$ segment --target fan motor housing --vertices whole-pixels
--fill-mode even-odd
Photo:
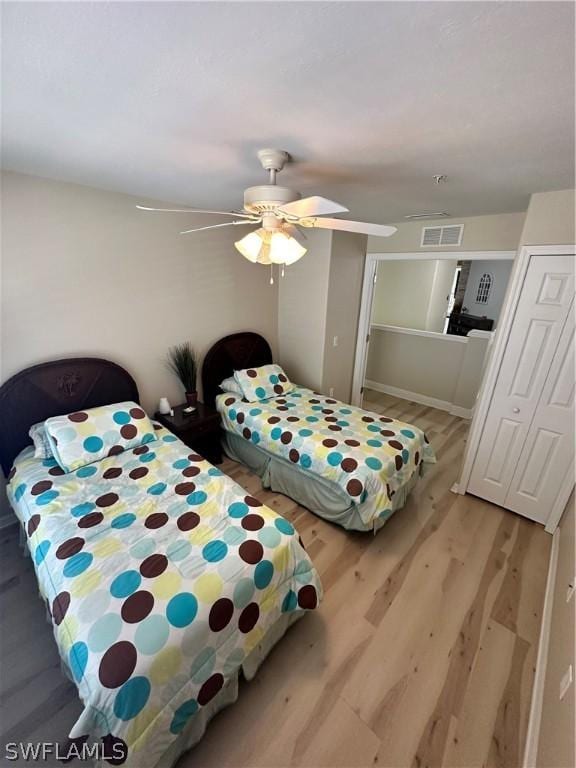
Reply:
[[[283,205],[297,200],[301,198],[301,194],[289,188],[273,185],[261,185],[248,188],[244,193],[244,209],[252,213],[261,214],[268,212],[272,212]]]

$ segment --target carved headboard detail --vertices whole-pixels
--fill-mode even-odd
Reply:
[[[45,363],[26,368],[13,376],[0,387],[0,462],[6,475],[9,471],[14,459],[23,448],[31,442],[28,433],[30,426],[53,416],[127,400],[139,402],[139,394],[135,381],[125,369],[113,362],[99,358],[70,358]]]

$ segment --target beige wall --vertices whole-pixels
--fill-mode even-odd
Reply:
[[[7,172],[2,177],[2,347],[1,370],[4,379],[27,365],[61,356],[84,354],[102,355],[123,364],[136,378],[145,408],[153,409],[162,394],[176,402],[182,401],[182,390],[163,362],[169,346],[189,338],[201,356],[222,335],[244,329],[259,331],[277,348],[277,286],[268,286],[269,271],[242,258],[232,245],[239,231],[216,230],[181,237],[177,231],[191,222],[185,215],[144,213],[135,209],[137,199],[129,196]]]
[[[562,701],[559,700],[559,683],[570,663],[575,668],[576,661],[575,650],[576,596],[567,604],[566,593],[568,585],[574,583],[575,571],[575,526],[576,512],[573,493],[560,523],[559,532],[560,539],[558,565],[555,586],[542,715],[539,738],[537,768],[572,768],[576,765],[575,742],[575,727],[576,710],[575,705],[576,687],[574,683]]]
[[[353,371],[366,249],[367,237],[348,233],[333,233],[330,266],[324,357],[322,391],[328,393],[332,388],[334,397],[349,403],[351,396]],[[338,344],[334,348],[334,337],[338,337]]]
[[[404,222],[397,224],[398,232],[393,236],[386,238],[369,237],[368,242],[368,252],[376,253],[405,252],[415,252],[434,249],[422,249],[420,245],[423,226],[432,226],[450,224],[464,224],[463,240],[460,247],[444,249],[451,251],[516,250],[519,242],[526,213],[509,213],[496,215],[441,219],[413,222]]]
[[[395,261],[379,261],[377,268],[377,279],[374,292],[372,312],[372,323],[385,324],[425,330],[431,293],[437,260]]]
[[[356,339],[366,248],[366,237],[345,233],[335,233],[324,231],[306,232],[308,253],[294,265],[286,269],[285,277],[279,280],[278,311],[278,359],[290,377],[299,384],[328,393],[333,388],[335,397],[346,401],[350,400]],[[338,337],[338,347],[333,346],[334,335]]]
[[[332,244],[332,233],[327,231],[311,231],[306,233],[307,237],[306,245],[308,252],[303,258],[285,270],[285,277],[279,279],[278,306],[278,360],[293,381],[316,390],[322,388],[324,363],[324,352],[330,269],[330,256]]]
[[[488,346],[488,338],[464,339],[446,336],[429,337],[387,330],[372,329],[365,380],[402,390],[466,409],[473,409],[481,379],[481,375]]]
[[[466,343],[451,339],[447,341],[443,337],[433,338],[372,329],[366,373],[366,379],[385,385],[421,394],[447,402],[451,402],[455,384],[463,361]]]
[[[471,410],[475,404],[490,350],[489,340],[485,338],[478,338],[473,335],[468,337],[463,359],[452,397],[452,404]]]
[[[535,193],[531,197],[520,241],[521,245],[568,245],[576,243],[575,224],[576,199],[574,190],[559,191],[543,193]]]

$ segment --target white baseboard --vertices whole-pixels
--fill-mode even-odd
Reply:
[[[439,409],[464,419],[471,419],[473,414],[473,409],[466,409],[451,403],[447,401],[435,398],[422,394],[379,383],[371,380],[365,380],[364,387],[389,395]]]
[[[452,405],[449,412],[453,415],[466,419],[471,419],[473,415],[473,409],[467,409],[456,405]]]
[[[556,529],[553,536],[546,587],[538,649],[529,718],[522,768],[536,768],[540,728],[541,723],[546,672],[548,655],[553,603],[558,562],[558,557],[560,538],[560,529]]]

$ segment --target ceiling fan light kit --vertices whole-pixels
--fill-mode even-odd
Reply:
[[[261,228],[247,235],[235,243],[237,250],[246,258],[253,263],[258,263],[266,265],[277,264],[289,265],[295,263],[308,251],[293,237],[281,230],[271,231]]]
[[[379,236],[389,236],[396,232],[396,227],[339,219],[325,218],[328,214],[345,213],[349,210],[338,203],[319,196],[313,196],[302,199],[300,192],[276,185],[276,176],[290,159],[288,152],[274,149],[263,149],[257,153],[262,166],[269,174],[269,184],[251,187],[245,190],[243,210],[230,212],[194,209],[160,209],[137,205],[140,210],[160,212],[208,214],[231,217],[233,221],[183,230],[181,235],[209,229],[241,225],[260,225],[260,227],[234,243],[235,247],[245,258],[254,263],[286,266],[294,263],[308,251],[300,241],[298,227],[327,229]]]

